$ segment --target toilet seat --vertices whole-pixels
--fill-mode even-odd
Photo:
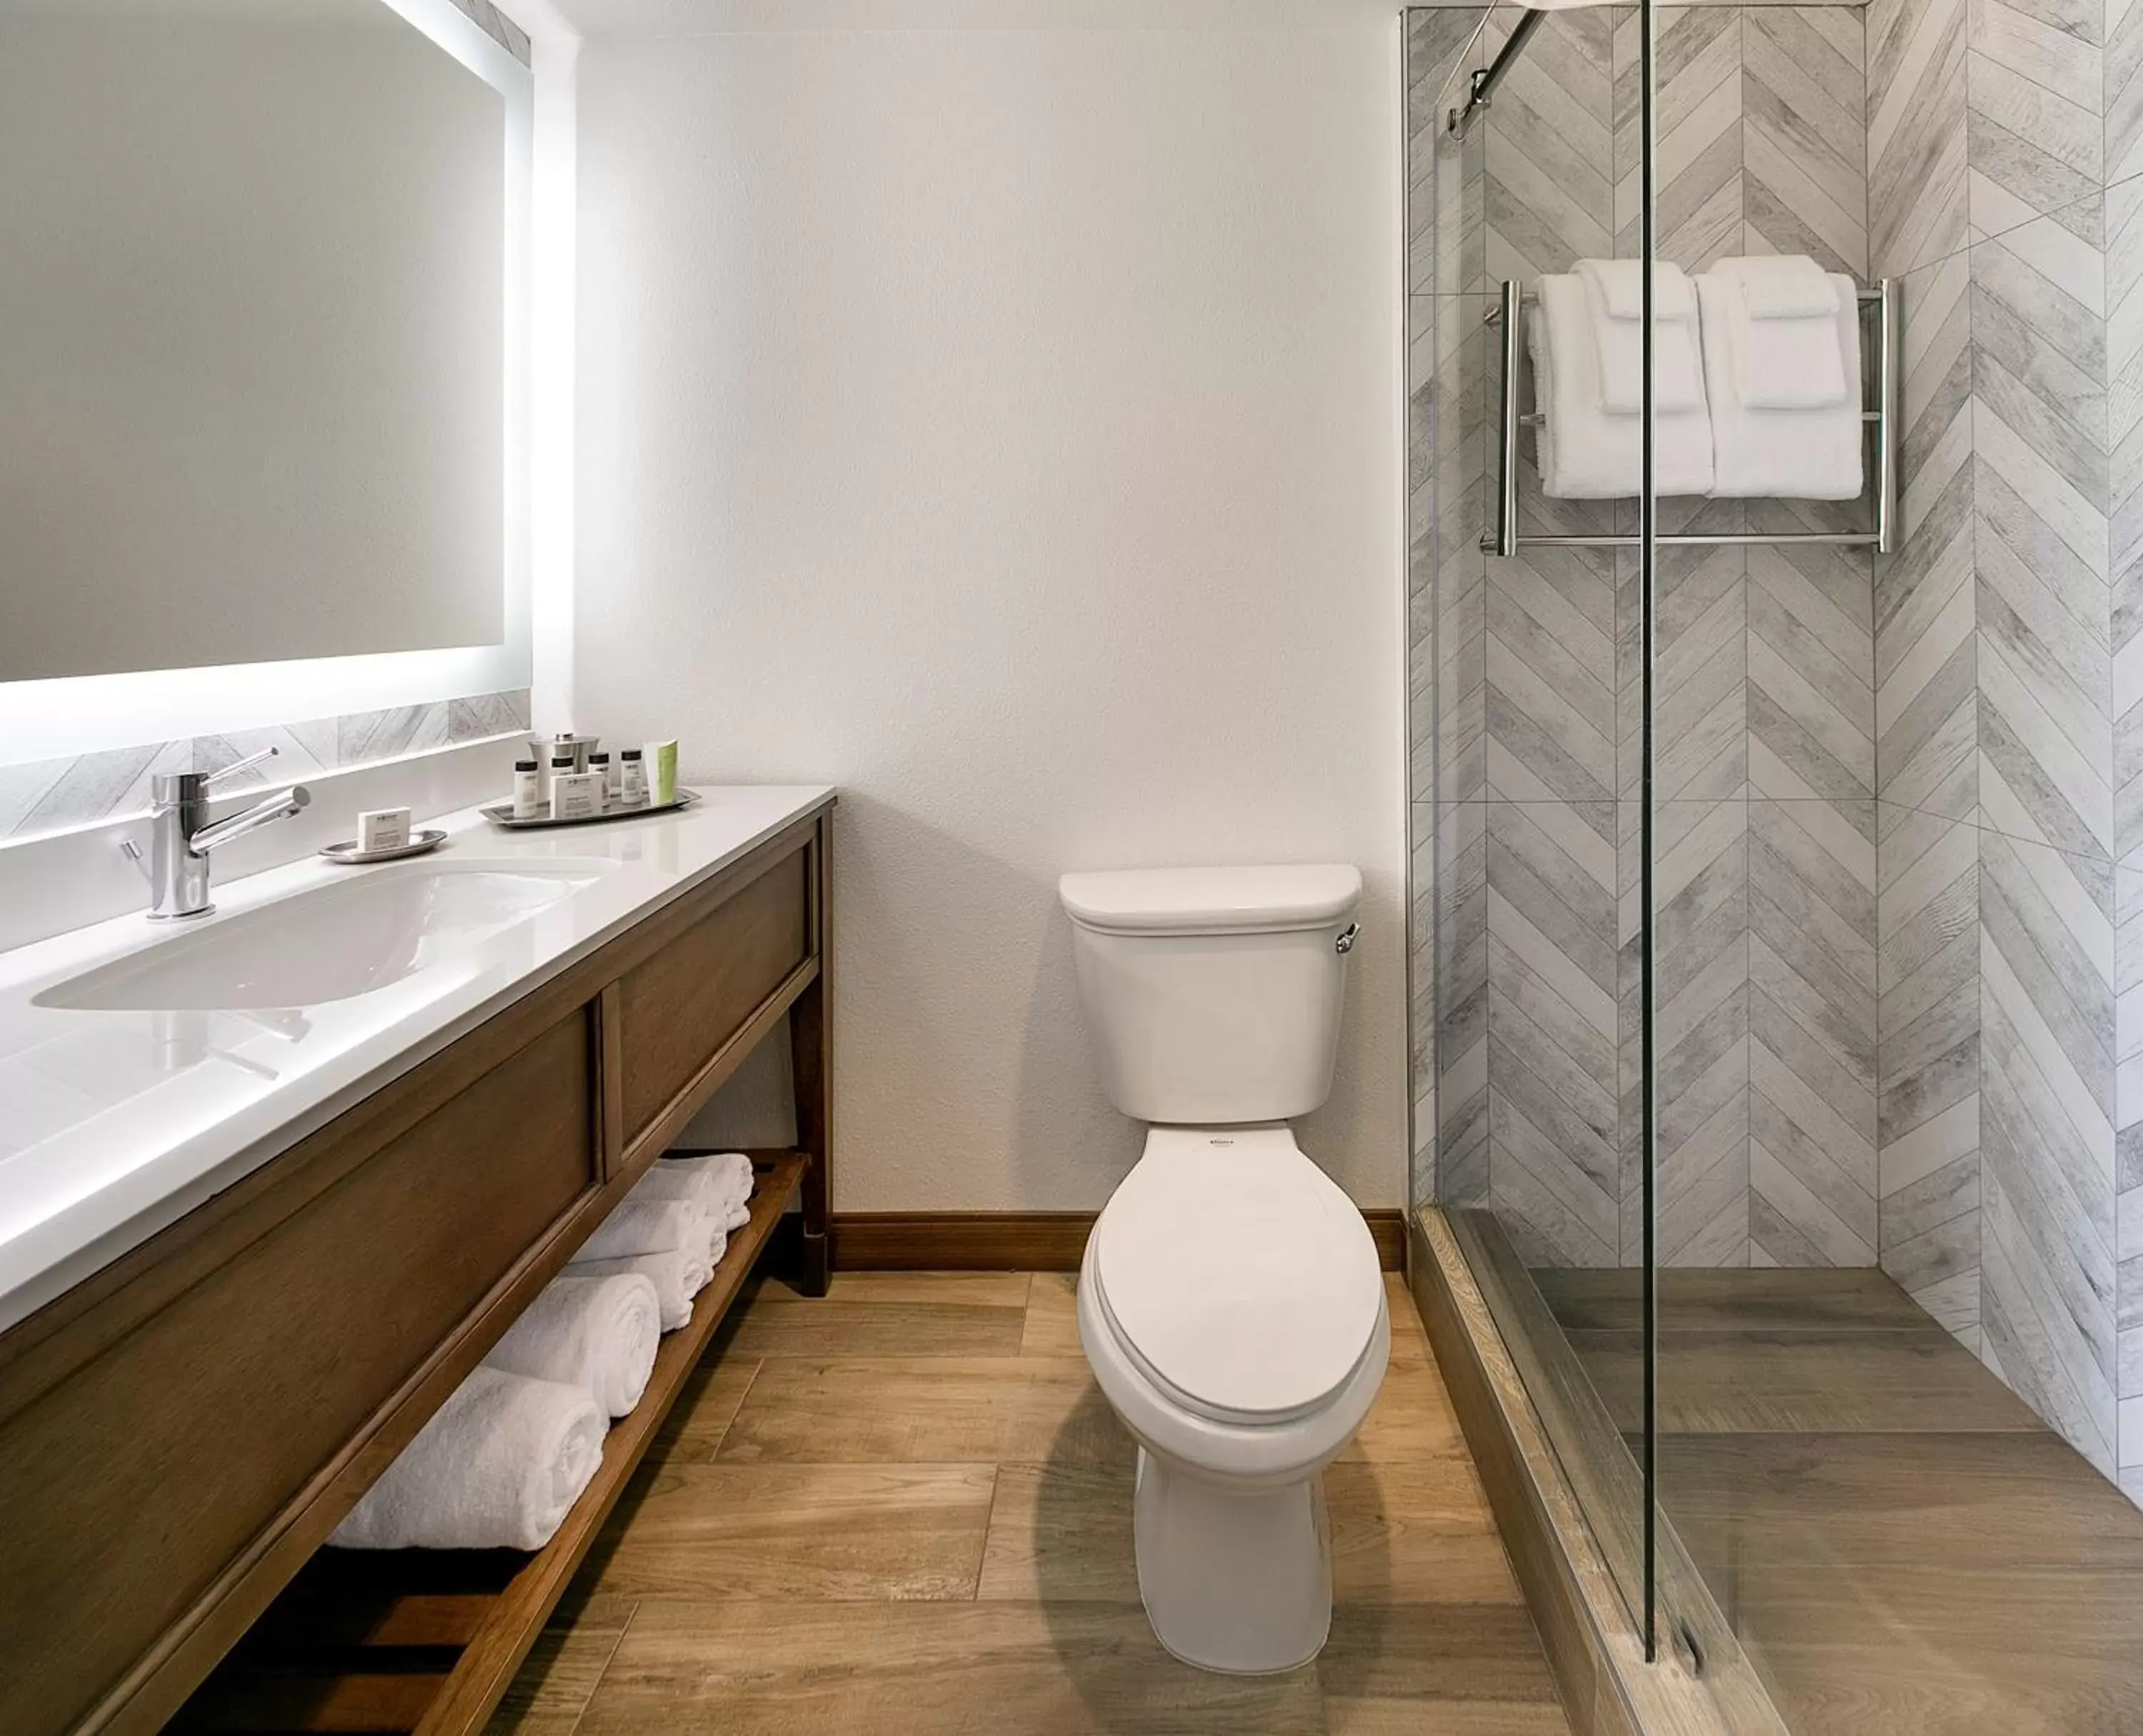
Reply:
[[[1382,1277],[1373,1242],[1357,1207],[1299,1148],[1287,1127],[1152,1128],[1141,1160],[1116,1190],[1096,1222],[1090,1263],[1096,1308],[1131,1363],[1162,1394],[1194,1415],[1237,1427],[1284,1424],[1315,1413],[1353,1380],[1376,1346],[1383,1305]]]

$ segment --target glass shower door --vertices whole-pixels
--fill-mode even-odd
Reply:
[[[1649,462],[1641,359],[1617,354],[1641,402],[1605,413],[1593,354],[1570,347],[1580,260],[1641,262],[1650,242],[1648,8],[1603,6],[1551,12],[1501,5],[1487,10],[1470,42],[1452,45],[1450,11],[1408,14],[1409,69],[1443,60],[1433,96],[1410,91],[1410,306],[1418,475],[1413,534],[1416,898],[1429,916],[1433,945],[1417,949],[1417,1198],[1439,1204],[1488,1301],[1637,1631],[1651,1628],[1651,1240],[1645,901],[1654,820],[1646,809]],[[1583,416],[1550,411],[1589,397]]]

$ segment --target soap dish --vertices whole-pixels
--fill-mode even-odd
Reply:
[[[440,828],[422,828],[414,832],[406,844],[368,851],[360,848],[357,840],[344,840],[323,847],[317,853],[330,860],[344,864],[359,865],[395,860],[425,853],[441,846],[449,835]]]

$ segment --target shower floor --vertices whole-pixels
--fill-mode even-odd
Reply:
[[[2143,1732],[2143,1515],[1879,1271],[1675,1271],[1661,1274],[1659,1475],[1661,1505],[1794,1736]],[[1637,1274],[1631,1271],[1534,1270],[1530,1276],[1617,1427],[1639,1428],[1641,1369]]]

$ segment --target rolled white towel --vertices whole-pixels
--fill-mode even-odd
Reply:
[[[665,1333],[683,1328],[690,1319],[692,1298],[707,1284],[713,1273],[710,1244],[703,1239],[690,1248],[626,1257],[572,1261],[566,1269],[573,1275],[599,1276],[623,1273],[640,1273],[652,1281],[658,1298],[661,1328]]]
[[[639,1402],[653,1366],[661,1328],[660,1302],[653,1280],[641,1273],[624,1273],[600,1276],[577,1274],[569,1267],[542,1292],[484,1359],[487,1365],[527,1377],[577,1386],[588,1390],[611,1417],[622,1417]]]
[[[695,1200],[640,1197],[636,1189],[628,1194],[592,1234],[577,1254],[576,1259],[617,1259],[705,1246],[710,1231],[706,1214]]]
[[[595,1399],[583,1388],[479,1365],[348,1514],[329,1541],[353,1549],[443,1548],[540,1549],[549,1541],[600,1466],[607,1422]]]

